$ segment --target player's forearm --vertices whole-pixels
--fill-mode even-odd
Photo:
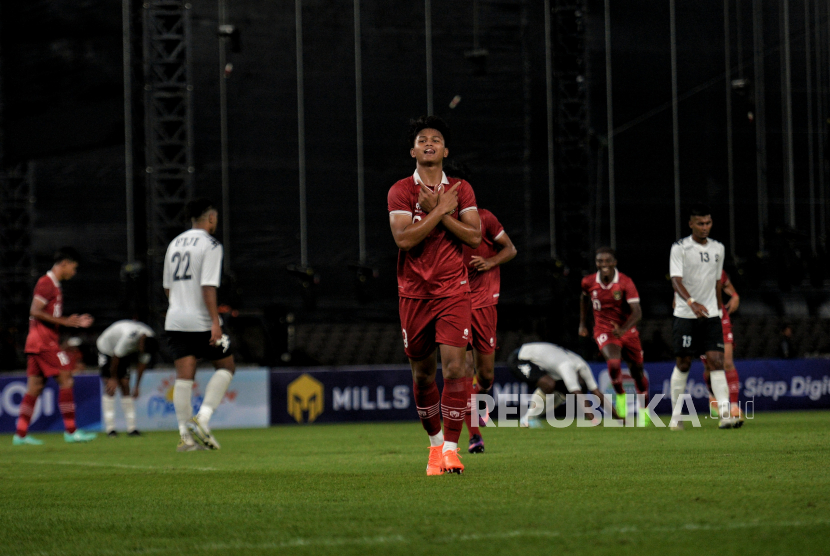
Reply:
[[[642,316],[642,310],[639,303],[635,303],[630,306],[632,311],[630,315],[621,328],[624,332],[632,328],[641,320]]]
[[[516,248],[512,245],[502,248],[496,255],[486,260],[494,266],[498,266],[506,263],[513,259],[516,256],[517,252]]]
[[[217,300],[217,288],[214,286],[202,286],[202,296],[206,307],[211,318],[212,323],[216,324],[220,323]]]
[[[441,221],[441,214],[434,211],[427,214],[420,220],[409,224],[401,230],[397,231],[393,228],[393,236],[399,249],[404,251],[408,251],[422,242],[427,236]]]
[[[41,309],[36,309],[32,308],[30,311],[30,316],[34,318],[43,322],[55,325],[64,326],[68,326],[68,319],[65,317],[56,317],[46,312]]]
[[[677,293],[684,302],[688,302],[691,296],[683,284],[681,277],[674,276],[671,279],[674,291]]]
[[[583,293],[580,298],[580,313],[579,328],[586,328],[586,320],[587,312],[586,310],[587,298]]]
[[[465,223],[449,215],[444,215],[441,221],[445,228],[465,244],[474,249],[480,245],[481,241],[481,233],[480,229]]]

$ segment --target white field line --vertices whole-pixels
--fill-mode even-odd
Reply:
[[[793,528],[819,526],[830,524],[830,520],[816,520],[812,521],[795,521],[768,523],[757,521],[743,522],[718,525],[688,523],[676,526],[644,527],[635,526],[609,527],[597,531],[581,533],[537,530],[522,530],[477,534],[450,535],[434,542],[445,544],[449,542],[506,539],[522,537],[538,537],[545,538],[566,537],[570,538],[603,535],[671,533],[705,531],[724,531],[740,529],[767,528]],[[222,552],[248,550],[272,550],[305,547],[326,547],[393,544],[414,544],[420,540],[398,535],[384,536],[330,539],[320,538],[299,538],[278,542],[249,543],[243,542],[193,544],[190,549],[194,551],[211,551]],[[169,553],[176,550],[166,548],[128,549],[116,550],[94,548],[88,551],[76,553],[105,556],[122,554],[126,550],[133,554]],[[45,552],[36,552],[30,556],[51,556]]]
[[[162,466],[154,466],[110,463],[88,462],[58,461],[37,460],[17,460],[21,464],[52,465],[76,466],[89,467],[116,468],[157,471],[165,472],[174,471],[203,471],[207,472],[216,471],[220,469],[209,467],[184,467]]]

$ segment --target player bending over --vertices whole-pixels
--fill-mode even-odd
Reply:
[[[210,431],[209,420],[223,398],[236,370],[229,337],[222,331],[217,305],[217,289],[221,282],[223,247],[213,236],[218,224],[218,212],[208,199],[196,199],[187,204],[186,211],[193,227],[178,236],[169,244],[164,261],[163,286],[170,303],[164,323],[176,369],[176,379],[174,387],[174,405],[181,439],[177,448],[180,452],[197,450],[201,448],[219,449],[220,445]],[[191,397],[198,359],[210,360],[216,370],[207,384],[202,404],[197,415],[191,418],[192,406]]]
[[[561,381],[569,394],[574,394],[581,403],[587,417],[593,421],[598,419],[590,409],[589,401],[585,397],[585,393],[591,393],[603,404],[604,410],[618,418],[616,413],[599,390],[588,363],[576,354],[552,343],[542,342],[526,343],[512,352],[507,361],[512,374],[535,390],[532,394],[544,400],[546,395],[554,395],[557,385]],[[534,426],[538,424],[529,422],[526,415],[519,420],[522,427]]]
[[[471,307],[469,280],[463,261],[462,244],[476,249],[481,241],[480,221],[472,187],[464,179],[450,183],[443,171],[443,161],[448,154],[449,126],[438,117],[428,116],[411,122],[409,133],[410,156],[416,160],[415,174],[396,183],[388,191],[388,207],[392,235],[399,249],[397,269],[400,314],[404,347],[412,369],[415,405],[430,442],[427,475],[440,475],[446,472],[460,474],[465,469],[458,456],[458,442],[470,396],[465,375],[465,353],[470,339]],[[444,382],[443,394],[439,393],[435,380],[437,372],[436,349],[440,349]],[[445,429],[442,433],[440,412],[443,416]]]
[[[116,438],[118,434],[115,428],[115,396],[117,389],[121,390],[121,403],[126,422],[128,436],[141,436],[140,432],[136,429],[136,416],[134,400],[139,394],[139,385],[142,375],[158,350],[158,344],[153,329],[146,324],[133,320],[120,320],[109,326],[98,338],[96,343],[99,354],[99,363],[101,375],[104,382],[104,393],[102,397],[102,410],[105,429],[108,437]],[[134,363],[136,367],[136,383],[130,394],[130,368]]]
[[[71,372],[71,359],[59,346],[59,327],[88,328],[94,320],[89,314],[63,316],[63,302],[61,282],[75,277],[80,259],[78,252],[70,247],[62,247],[55,253],[53,266],[36,284],[30,309],[29,328],[25,349],[27,356],[27,389],[20,406],[20,411],[12,445],[40,445],[44,442],[27,435],[35,404],[43,389],[47,378],[54,377],[59,385],[58,403],[65,427],[64,438],[66,442],[86,442],[95,438],[97,434],[84,432],[77,428],[75,423],[74,382]]]
[[[649,383],[643,367],[643,353],[636,325],[642,317],[639,295],[632,280],[616,268],[617,262],[614,250],[609,247],[601,247],[596,250],[595,261],[597,272],[583,278],[581,285],[582,289],[580,312],[579,335],[585,337],[589,334],[586,324],[589,303],[593,310],[594,324],[593,330],[594,338],[607,363],[610,379],[617,396],[616,409],[618,414],[623,415],[627,414],[627,404],[622,381],[621,359],[625,358],[631,375],[635,382],[636,393],[645,395],[645,403],[648,404]],[[648,412],[642,412],[644,422],[648,424]]]

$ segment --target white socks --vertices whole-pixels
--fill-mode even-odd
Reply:
[[[102,411],[105,430],[108,434],[111,431],[115,430],[115,396],[110,396],[106,394],[102,394]]]
[[[193,384],[193,380],[176,379],[174,386],[173,401],[180,434],[183,436],[189,434],[186,424],[188,420],[192,417],[192,405],[191,396]]]
[[[136,430],[136,416],[134,400],[130,395],[124,396],[123,394],[121,398],[121,403],[126,422],[127,432],[131,432]]]
[[[675,366],[672,373],[670,381],[670,390],[672,405],[673,409],[675,407],[679,398],[685,391],[688,378],[688,372],[684,373],[682,372]]]
[[[443,447],[442,452],[453,451],[457,450],[458,446],[457,442],[452,442],[446,441],[443,443]]]
[[[232,373],[225,369],[217,369],[207,384],[203,401],[198,413],[198,418],[202,424],[207,425],[213,413],[221,402],[233,377]]]
[[[718,403],[719,418],[730,417],[729,388],[724,370],[714,370],[710,372],[710,379],[712,391]]]
[[[439,430],[438,434],[429,436],[430,443],[430,447],[441,446],[444,442],[443,432]]]

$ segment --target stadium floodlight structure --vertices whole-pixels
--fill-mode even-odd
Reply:
[[[151,315],[159,316],[165,304],[162,285],[163,260],[167,244],[182,230],[184,206],[192,198],[194,169],[193,162],[192,81],[192,45],[190,16],[191,4],[180,0],[147,0],[144,4],[143,35],[144,65],[145,141],[148,251],[147,255],[150,293],[149,298]]]
[[[590,197],[589,178],[590,161],[588,149],[588,121],[586,29],[587,21],[586,0],[555,0],[553,8],[553,76],[555,84],[554,95],[557,149],[555,156],[558,195],[557,202],[561,217],[558,254],[572,266],[588,268],[591,235],[589,215]]]
[[[34,179],[33,164],[22,163],[7,171],[0,169],[0,320],[4,329],[16,328],[19,335],[25,335],[28,328],[29,307],[35,280],[32,246],[32,237],[34,218]]]

